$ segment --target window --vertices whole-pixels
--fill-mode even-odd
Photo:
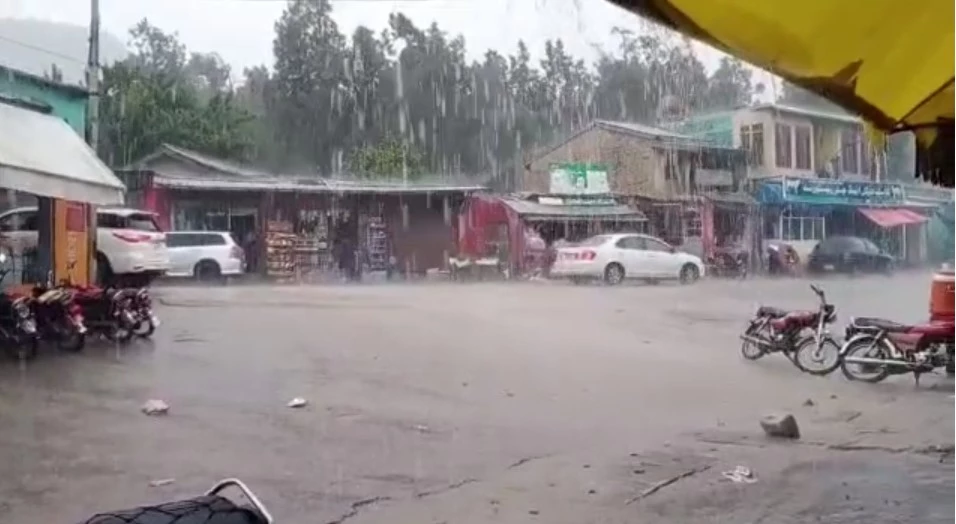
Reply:
[[[795,168],[803,170],[813,170],[811,146],[812,140],[812,132],[810,127],[806,126],[798,126],[794,128],[795,150]]]
[[[793,168],[792,149],[792,130],[790,125],[784,124],[776,124],[775,129],[775,146],[776,166],[783,168]]]
[[[859,152],[861,141],[859,130],[850,128],[846,128],[841,131],[841,166],[843,172],[854,174],[859,173]]]
[[[226,240],[222,234],[202,234],[202,241],[201,245],[206,246],[219,246],[227,244]]]
[[[740,127],[740,136],[741,148],[747,152],[748,165],[755,166],[763,166],[764,147],[763,140],[763,124],[754,124]]]
[[[24,212],[12,213],[0,219],[0,231],[8,232],[19,231],[38,231],[37,214],[35,211],[22,211]]]
[[[166,244],[168,248],[185,247],[189,247],[198,245],[197,239],[195,234],[187,233],[168,233],[166,236]]]
[[[127,217],[128,228],[134,230],[152,232],[158,232],[160,231],[152,215],[147,213],[134,213]]]
[[[755,124],[751,126],[751,133],[752,147],[750,154],[751,165],[756,166],[764,166],[764,139],[763,124]]]
[[[652,238],[647,237],[642,239],[644,242],[644,249],[650,251],[660,252],[664,252],[669,253],[674,251],[671,246],[659,240]]]
[[[781,215],[780,221],[781,239],[791,241],[805,241],[820,240],[824,238],[825,234],[825,218],[818,216],[795,216],[787,209]]]
[[[616,244],[616,247],[624,249],[640,250],[643,249],[643,239],[639,237],[635,236],[629,236],[620,239]]]

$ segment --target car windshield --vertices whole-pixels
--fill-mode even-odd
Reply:
[[[153,215],[145,213],[135,213],[128,216],[125,221],[127,225],[126,228],[139,231],[150,232],[159,232],[160,230],[153,216]]]

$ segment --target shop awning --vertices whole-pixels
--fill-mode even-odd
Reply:
[[[643,213],[624,205],[560,205],[544,204],[528,200],[516,199],[503,199],[504,204],[513,210],[524,220],[530,222],[567,221],[643,222],[647,220]]]
[[[901,208],[862,208],[858,211],[879,227],[886,228],[890,228],[903,225],[924,223],[928,218],[920,214],[910,210]]]
[[[117,205],[123,203],[125,188],[122,183],[73,129],[63,120],[51,115],[5,103],[0,101],[0,187],[45,196],[101,205]]]

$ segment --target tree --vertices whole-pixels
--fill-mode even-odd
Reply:
[[[778,96],[777,101],[784,104],[827,111],[844,112],[844,110],[832,102],[812,92],[795,85],[784,80],[781,87],[781,94]]]
[[[420,177],[424,172],[424,163],[422,155],[416,150],[403,141],[390,137],[379,144],[356,149],[350,161],[351,172],[359,176],[375,178],[383,178],[414,179]]]
[[[100,111],[101,127],[100,155],[112,165],[126,165],[152,152],[165,142],[228,158],[245,159],[252,144],[248,126],[251,116],[236,106],[231,89],[208,93],[202,98],[196,87],[201,83],[187,68],[186,50],[176,37],[152,26],[144,19],[130,31],[131,47],[136,51],[126,60],[104,68]]]
[[[322,172],[332,172],[341,150],[343,103],[346,99],[344,71],[345,41],[331,15],[331,6],[328,0],[291,0],[276,24],[276,36],[273,46],[275,58],[275,110],[277,118],[276,134],[291,161]]]
[[[741,61],[732,57],[726,56],[721,59],[718,67],[711,76],[708,83],[705,105],[712,109],[730,109],[750,103],[753,96],[752,71]]]

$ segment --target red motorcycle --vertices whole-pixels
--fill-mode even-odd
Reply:
[[[747,360],[756,360],[768,354],[778,352],[782,353],[801,370],[816,374],[815,368],[805,367],[797,357],[797,354],[811,348],[823,355],[828,347],[833,349],[832,354],[836,355],[839,351],[839,346],[827,331],[827,326],[836,320],[835,306],[827,303],[825,293],[812,284],[811,289],[817,294],[820,304],[816,311],[790,311],[768,306],[759,307],[744,333],[740,336],[742,340],[741,353]]]
[[[931,372],[940,367],[946,368],[947,373],[952,374],[954,369],[954,332],[956,325],[952,319],[910,325],[879,318],[858,317],[851,320],[847,330],[847,339],[840,351],[841,370],[848,379],[874,383],[879,382],[891,375],[912,372],[918,386],[921,374]]]

